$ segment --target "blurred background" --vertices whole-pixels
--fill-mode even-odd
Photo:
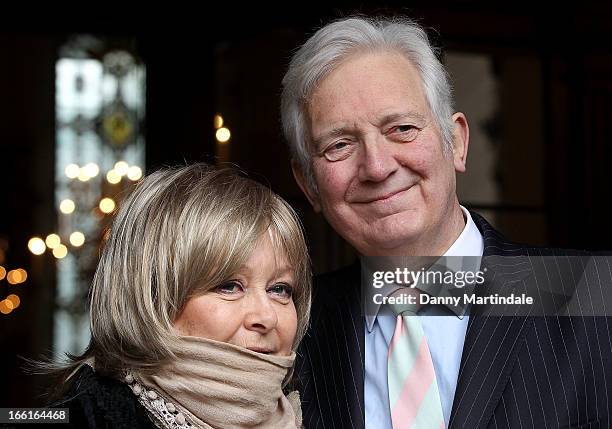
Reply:
[[[468,172],[458,178],[461,203],[480,213],[511,239],[535,244],[598,249],[610,248],[612,230],[609,226],[612,99],[612,4],[588,3],[552,10],[522,5],[494,6],[489,2],[446,2],[404,1],[368,6],[355,2],[270,6],[211,5],[199,12],[131,9],[126,5],[107,6],[95,12],[52,13],[36,19],[24,12],[17,20],[6,14],[0,27],[0,184],[2,192],[0,215],[0,407],[42,406],[46,378],[23,374],[20,356],[32,358],[82,352],[89,339],[86,300],[89,284],[111,215],[139,178],[161,166],[196,161],[235,163],[287,199],[303,217],[316,273],[351,263],[355,255],[309,207],[292,178],[279,120],[280,83],[292,53],[321,23],[353,13],[405,13],[426,25],[435,44],[443,48],[443,57],[454,83],[457,108],[467,114],[471,132]]]

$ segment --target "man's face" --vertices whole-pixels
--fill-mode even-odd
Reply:
[[[348,58],[323,80],[314,92],[308,109],[313,156],[312,165],[318,193],[307,188],[299,171],[295,175],[316,209],[321,210],[332,226],[363,255],[412,254],[416,252],[443,252],[460,234],[457,215],[461,214],[455,194],[455,170],[463,171],[467,144],[467,124],[462,113],[453,116],[460,147],[450,154],[444,152],[441,134],[427,103],[418,72],[408,60],[395,52],[357,54]]]

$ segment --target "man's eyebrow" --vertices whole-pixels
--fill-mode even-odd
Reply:
[[[406,112],[402,112],[392,113],[382,116],[379,121],[379,125],[387,124],[395,121],[409,119],[414,120],[420,122],[425,122],[425,117],[419,113],[414,111],[408,111]]]
[[[402,120],[413,120],[422,123],[426,121],[425,116],[415,111],[406,111],[404,112],[390,113],[382,116],[378,121],[378,126],[382,126],[391,122]],[[353,128],[349,126],[339,126],[324,132],[317,136],[312,138],[316,152],[319,151],[320,146],[324,141],[338,137],[346,134],[350,134],[354,132]]]
[[[326,140],[334,138],[351,132],[351,129],[349,127],[341,126],[324,132],[317,136],[312,139],[316,150],[318,150],[320,145]]]

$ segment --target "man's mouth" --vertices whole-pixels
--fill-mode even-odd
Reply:
[[[401,189],[389,192],[379,195],[371,197],[366,198],[358,202],[365,204],[379,202],[384,202],[391,199],[399,194],[404,192],[410,189],[412,187],[410,186]]]

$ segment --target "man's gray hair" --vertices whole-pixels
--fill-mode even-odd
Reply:
[[[291,151],[292,159],[301,168],[305,178],[311,189],[317,190],[312,172],[310,144],[308,130],[308,105],[311,97],[318,84],[341,63],[348,57],[358,52],[379,52],[383,50],[398,52],[411,62],[419,72],[427,101],[443,137],[445,151],[452,151],[452,133],[453,127],[451,119],[453,112],[452,90],[445,68],[437,58],[435,48],[431,45],[424,29],[413,21],[404,17],[386,18],[349,17],[327,24],[316,32],[294,55],[282,82],[281,115],[283,130]]]

